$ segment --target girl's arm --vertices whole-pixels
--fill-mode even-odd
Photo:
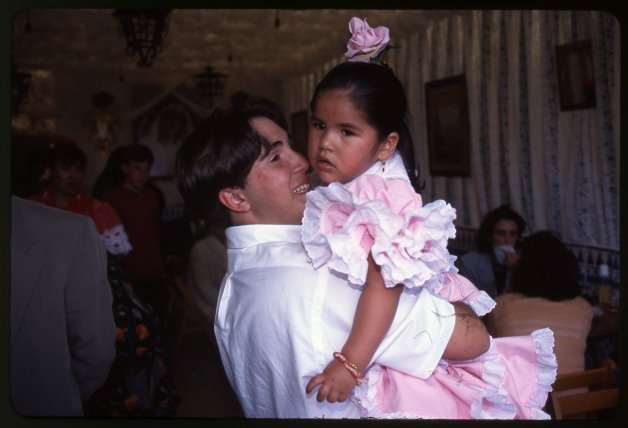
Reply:
[[[341,352],[348,361],[353,364],[359,373],[363,372],[371,360],[377,348],[389,329],[395,315],[400,295],[403,289],[401,285],[391,288],[385,287],[379,268],[369,254],[366,283],[358,302],[351,332]],[[322,373],[312,378],[305,389],[308,394],[318,385],[322,385],[316,397],[319,402],[327,399],[330,403],[346,400],[356,384],[356,380],[342,362],[334,358]]]

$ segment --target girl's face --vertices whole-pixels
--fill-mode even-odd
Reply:
[[[58,193],[67,196],[73,196],[81,190],[85,173],[85,167],[82,163],[67,164],[55,163],[51,169],[51,183]]]
[[[396,144],[395,133],[393,133],[382,142],[379,142],[376,129],[370,125],[361,111],[355,107],[347,92],[343,90],[332,90],[324,92],[320,95],[312,113],[308,134],[308,157],[311,165],[317,171],[322,182],[326,184],[333,182],[349,182],[364,172],[378,160],[387,160],[395,150]]]

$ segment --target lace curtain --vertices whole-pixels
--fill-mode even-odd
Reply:
[[[619,24],[609,13],[596,11],[471,11],[469,15],[434,21],[423,30],[403,40],[395,40],[392,27],[393,44],[399,48],[387,52],[387,60],[405,85],[410,107],[410,123],[421,170],[426,183],[423,200],[445,199],[457,209],[457,226],[477,228],[485,213],[507,201],[527,219],[529,232],[545,229],[559,231],[567,242],[619,250],[619,81],[620,75]],[[465,73],[467,79],[471,141],[471,177],[429,176],[427,136],[425,118],[425,82]],[[596,108],[560,111],[556,78],[555,46],[583,39],[592,39],[596,98]],[[282,85],[283,104],[288,114],[307,108],[316,83],[324,73],[344,58],[340,56],[307,75],[290,81]]]

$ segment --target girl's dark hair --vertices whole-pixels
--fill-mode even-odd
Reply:
[[[484,218],[479,228],[477,245],[480,252],[487,253],[492,253],[493,250],[492,235],[493,230],[497,223],[502,220],[510,220],[516,222],[518,229],[518,236],[520,237],[525,229],[526,224],[522,216],[512,209],[509,204],[504,204],[489,212]]]
[[[149,147],[144,145],[135,143],[132,143],[125,146],[125,148],[122,152],[122,163],[126,164],[130,162],[142,162],[146,161],[152,164],[154,160],[154,156],[153,153]]]
[[[122,168],[124,157],[124,151],[127,146],[119,146],[111,152],[103,169],[95,181],[92,192],[92,196],[96,198],[102,198],[107,191],[115,187],[124,180],[124,175]]]
[[[194,130],[182,143],[177,153],[176,166],[176,174],[177,184],[187,206],[192,212],[205,220],[209,226],[223,228],[230,225],[230,214],[217,198],[220,190],[230,187],[245,187],[247,177],[253,165],[259,158],[263,158],[270,150],[270,143],[253,129],[250,122],[254,119],[260,117],[268,118],[284,129],[287,129],[286,122],[277,104],[266,98],[249,97],[245,102],[239,102],[227,110],[217,109]]]
[[[397,148],[402,157],[411,182],[417,192],[423,189],[414,153],[414,145],[406,123],[407,107],[406,95],[402,84],[389,67],[371,63],[353,62],[345,62],[337,65],[325,75],[316,87],[309,107],[313,111],[321,95],[325,92],[335,90],[347,91],[352,103],[361,110],[367,120],[377,131],[380,142],[391,132],[398,132],[400,137]]]
[[[578,282],[579,269],[577,259],[573,253],[566,247],[557,233],[550,231],[539,231],[525,238],[521,243],[519,265],[514,269],[512,280],[513,291],[519,292],[529,297],[542,297],[554,301],[569,300],[581,295],[581,289]]]
[[[66,166],[79,164],[79,165],[84,167],[86,164],[86,157],[83,151],[77,147],[75,143],[67,138],[62,137],[66,139],[61,143],[54,143],[51,149],[48,151],[47,164],[50,168],[56,165],[66,165]]]

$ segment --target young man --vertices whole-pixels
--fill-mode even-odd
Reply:
[[[120,260],[122,266],[132,279],[136,292],[153,307],[158,317],[163,319],[167,302],[166,276],[165,265],[161,250],[161,241],[160,237],[162,202],[160,193],[149,184],[150,170],[153,160],[153,155],[148,147],[138,144],[129,144],[124,150],[122,163],[123,181],[117,186],[105,192],[103,199],[114,207],[120,218],[127,232],[132,248],[131,252]]]
[[[307,395],[304,389],[311,377],[322,371],[334,352],[340,350],[350,331],[360,291],[348,285],[346,279],[332,274],[326,269],[314,270],[308,261],[301,242],[300,225],[308,189],[308,165],[304,158],[292,150],[284,121],[276,106],[265,99],[223,111],[218,110],[185,140],[178,153],[177,168],[179,187],[187,203],[211,222],[227,226],[228,270],[220,292],[215,322],[215,330],[225,371],[247,417],[286,418],[356,418],[370,415],[360,401],[375,393],[375,378],[356,392],[355,402],[318,402],[315,393]],[[461,318],[453,316],[454,312],[471,313],[464,305],[455,306],[428,293],[403,293],[391,329],[374,356],[374,362],[422,378],[428,377],[444,354],[451,358],[462,358],[467,351],[476,352],[478,346],[487,348],[488,334],[476,316]]]

